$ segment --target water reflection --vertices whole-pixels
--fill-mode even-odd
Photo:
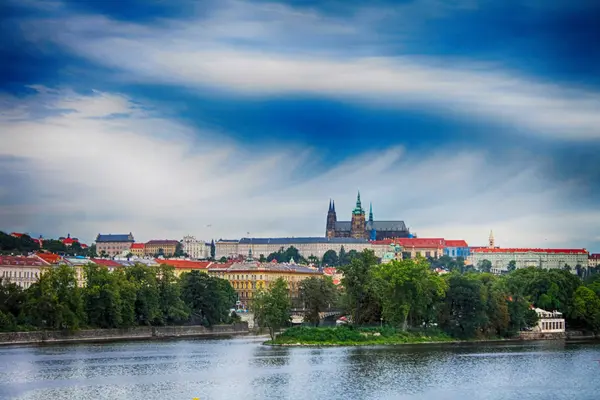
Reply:
[[[413,346],[354,348],[272,348],[261,345],[262,338],[240,338],[227,340],[206,340],[17,348],[0,348],[0,399],[186,399],[197,397],[204,399],[387,399],[508,399],[517,398],[540,399],[558,398],[573,399],[596,399],[600,384],[597,378],[600,373],[600,345],[593,343],[567,344],[560,342],[516,343],[456,346]]]

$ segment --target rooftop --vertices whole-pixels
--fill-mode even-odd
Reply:
[[[151,245],[176,245],[180,242],[176,240],[168,240],[164,239],[166,240],[151,240],[145,243],[146,246]]]
[[[384,245],[397,244],[403,247],[408,248],[440,248],[445,246],[446,241],[442,238],[399,238],[395,239],[388,239],[370,242],[373,244],[378,245]]]
[[[228,268],[217,268],[209,267],[209,270],[224,272],[282,272],[320,275],[323,273],[302,265],[283,263],[261,263],[254,261],[245,261],[243,262],[238,262],[234,263]]]
[[[145,247],[145,243],[134,243],[132,244],[130,249],[144,249]]]
[[[37,256],[0,256],[0,265],[19,266],[47,266],[50,264]]]
[[[445,240],[445,246],[448,247],[468,247],[468,245],[466,241],[464,240]]]
[[[560,254],[588,254],[587,249],[554,249],[532,248],[473,248],[471,252],[478,253],[537,253]]]
[[[90,261],[98,265],[108,267],[121,267],[122,265],[120,263],[110,259],[95,258],[91,258]]]
[[[96,240],[96,242],[134,242],[134,239],[131,233],[127,234],[98,234]]]
[[[155,261],[159,264],[169,265],[178,269],[207,269],[213,262],[207,261],[194,261],[188,260],[166,259],[156,259]]]
[[[50,264],[55,264],[57,263],[61,260],[61,256],[58,255],[53,253],[38,252],[37,254],[36,252],[37,257],[41,258],[41,259]]]
[[[239,240],[239,244],[272,244],[276,245],[279,244],[283,245],[294,244],[313,244],[320,243],[349,244],[354,243],[358,244],[363,243],[368,243],[367,239],[347,238],[338,238],[316,237],[286,237],[282,238],[243,238]]]

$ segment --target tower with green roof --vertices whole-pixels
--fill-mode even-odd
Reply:
[[[354,210],[352,211],[351,226],[351,237],[356,238],[364,238],[366,225],[365,212],[361,204],[360,191],[358,191],[356,203]]]

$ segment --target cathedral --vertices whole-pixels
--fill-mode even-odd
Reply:
[[[335,202],[330,200],[329,209],[327,214],[326,231],[327,238],[345,237],[372,240],[379,240],[411,237],[410,232],[403,221],[374,221],[373,216],[372,205],[370,205],[369,215],[367,221],[365,212],[361,204],[360,191],[357,196],[356,205],[352,213],[350,221],[338,221],[335,209]]]

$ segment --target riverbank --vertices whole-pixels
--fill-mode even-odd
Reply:
[[[211,337],[226,337],[249,334],[248,323],[242,322],[230,325],[218,325],[208,328],[201,326],[173,326],[151,327],[139,327],[124,329],[104,329],[82,330],[73,332],[57,331],[42,331],[20,332],[0,333],[0,346],[80,343],[114,342],[140,340],[154,340],[184,338]]]
[[[269,340],[263,344],[273,346],[306,346],[310,347],[337,346],[407,345],[432,344],[465,344],[519,342],[533,340],[574,340],[597,339],[593,336],[586,336],[558,334],[543,334],[520,336],[509,338],[495,338],[460,340],[453,338],[438,330],[409,331],[405,332],[391,328],[355,328],[344,327],[328,328],[294,327],[288,329],[276,336],[275,341]]]

